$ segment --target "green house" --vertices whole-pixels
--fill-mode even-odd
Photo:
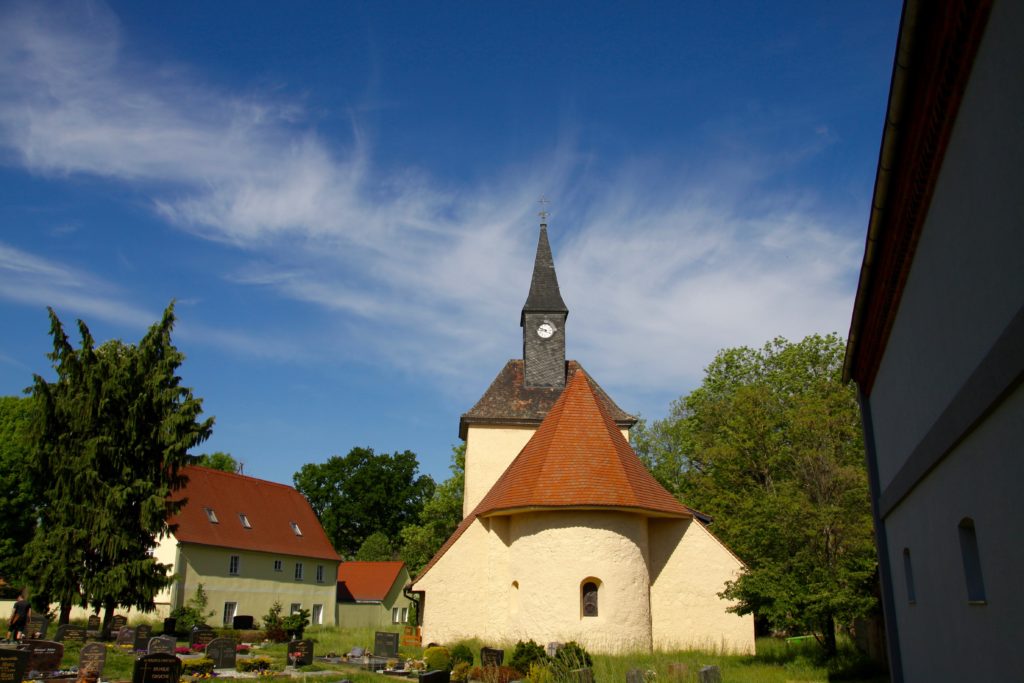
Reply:
[[[403,588],[410,580],[410,574],[402,561],[384,562],[366,562],[352,561],[341,563],[338,568],[337,583],[337,624],[347,627],[383,627],[395,624],[404,624],[409,620],[411,601],[403,593]]]

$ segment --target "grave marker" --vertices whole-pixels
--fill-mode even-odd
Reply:
[[[447,670],[435,670],[419,675],[419,683],[450,683],[450,672]]]
[[[235,668],[236,662],[236,644],[234,639],[229,638],[219,637],[209,642],[206,647],[205,652],[205,656],[213,660],[215,669],[231,669]],[[289,645],[289,652],[293,648]]]
[[[28,671],[49,672],[60,670],[64,649],[64,644],[57,642],[38,639],[31,639],[22,641],[29,653],[28,666]]]
[[[163,635],[169,635],[176,634],[177,624],[176,618],[169,617],[164,619],[163,624]]]
[[[61,624],[57,629],[54,640],[58,642],[84,642],[87,636],[86,629],[80,625],[72,624]]]
[[[28,669],[29,652],[24,650],[7,649],[0,649],[0,683],[22,683],[25,679]]]
[[[236,630],[251,630],[254,626],[254,617],[251,615],[237,615],[233,617],[232,624],[232,628]]]
[[[93,633],[98,634],[101,629],[101,621],[98,615],[93,614],[88,617],[87,624],[87,632],[91,634]]]
[[[643,669],[636,668],[632,668],[627,671],[626,676],[626,683],[644,683]]]
[[[684,680],[688,678],[689,672],[689,666],[685,663],[670,663],[668,666],[668,674],[671,679],[676,680]]]
[[[135,629],[125,626],[117,632],[116,643],[119,646],[130,646],[134,648],[135,640]]]
[[[146,650],[148,646],[148,643],[152,635],[152,626],[148,624],[140,624],[135,628],[135,632],[133,648],[136,650]]]
[[[546,647],[546,653],[549,658],[554,658],[557,654],[559,650],[563,647],[563,643],[559,642],[549,642]]]
[[[291,641],[288,646],[289,659],[294,666],[302,666],[312,664],[314,648],[312,640]],[[397,634],[391,634],[397,638]],[[397,643],[396,645],[396,655],[397,657]]]
[[[190,632],[189,641],[190,647],[196,644],[199,644],[205,646],[217,637],[217,633],[208,627],[197,627]]]
[[[376,632],[373,652],[374,656],[388,658],[398,658],[399,634],[390,632]]]
[[[101,675],[104,667],[107,650],[106,646],[101,643],[91,642],[84,645],[80,651],[79,660],[79,671],[83,674],[92,673],[96,679]]]
[[[503,662],[504,652],[502,649],[497,649],[485,647],[481,649],[480,655],[481,659],[481,665],[485,667],[492,666],[492,667],[501,666]]]
[[[127,617],[123,615],[114,615],[110,625],[111,633],[117,634],[121,629],[127,625]]]
[[[175,650],[177,643],[175,637],[166,635],[151,638],[147,645],[147,654],[159,653],[166,654],[175,654]]]
[[[26,629],[28,638],[41,640],[45,639],[48,628],[49,621],[44,615],[34,614],[29,617]]]
[[[571,673],[574,679],[577,683],[594,683],[593,670],[590,668],[582,668],[571,671]]]
[[[699,671],[699,683],[722,683],[722,679],[720,670],[718,666],[703,666]]]
[[[174,655],[162,653],[146,654],[135,661],[133,672],[132,683],[178,683],[181,675],[182,664],[180,659]]]

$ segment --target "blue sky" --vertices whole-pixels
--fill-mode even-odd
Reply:
[[[569,308],[567,347],[624,409],[652,418],[664,416],[670,401],[695,387],[718,348],[847,330],[864,240],[900,10],[899,3],[201,2],[149,3],[7,3],[0,10],[0,394],[18,394],[37,372],[49,377],[47,304],[70,326],[82,317],[98,339],[138,340],[171,299],[177,300],[176,344],[188,356],[181,373],[216,420],[214,435],[199,451],[226,450],[245,463],[245,473],[286,483],[301,466],[359,446],[417,452],[423,471],[444,479],[460,415],[471,407],[507,359],[521,356],[520,310],[526,296],[537,237],[537,198],[550,198],[550,233],[562,294]]]

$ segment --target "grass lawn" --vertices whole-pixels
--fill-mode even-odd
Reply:
[[[890,679],[859,655],[848,642],[841,642],[840,655],[832,661],[825,661],[817,644],[812,641],[789,645],[779,639],[763,638],[757,641],[757,654],[752,656],[724,655],[708,652],[659,652],[628,655],[593,655],[595,682],[600,683],[625,683],[627,670],[634,668],[654,672],[657,683],[696,683],[701,665],[716,665],[720,667],[724,683],[769,683],[842,681],[852,683],[887,683]],[[375,629],[311,627],[305,636],[315,642],[315,655],[344,654],[356,646],[372,647]],[[346,678],[356,683],[382,683],[401,680],[361,671],[351,666],[319,664],[299,670],[297,678],[308,678],[309,682],[330,683]],[[134,654],[109,647],[102,680],[131,681]],[[271,657],[274,670],[283,670],[286,664],[286,644],[268,644],[249,653]],[[63,663],[65,667],[77,666],[80,644],[67,642]],[[483,645],[504,646],[507,662],[515,643],[487,643],[480,641],[465,641],[475,654]],[[422,648],[401,647],[401,655],[406,658],[420,658]],[[683,676],[670,674],[670,664],[685,664],[688,672]],[[301,676],[315,671],[336,673]]]

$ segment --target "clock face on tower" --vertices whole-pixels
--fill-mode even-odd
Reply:
[[[545,339],[552,337],[556,330],[555,326],[549,321],[544,321],[537,329],[537,333],[540,338]]]

